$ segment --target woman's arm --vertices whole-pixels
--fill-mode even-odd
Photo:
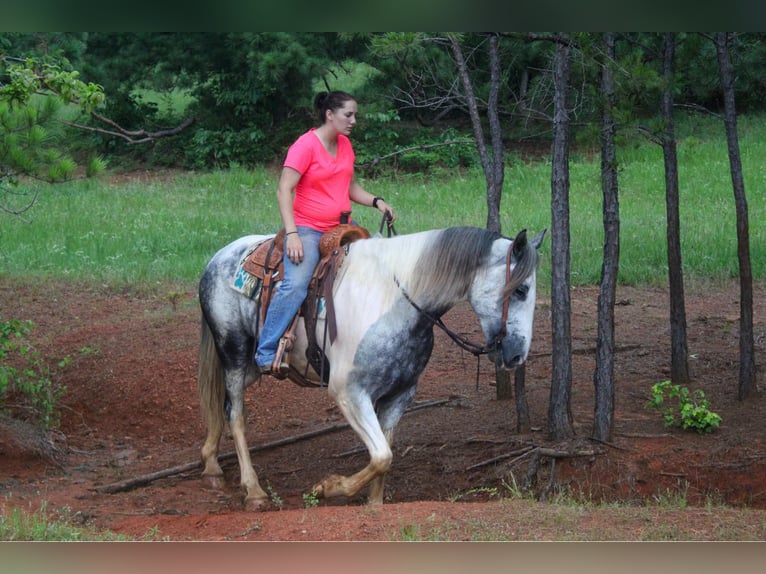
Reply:
[[[293,201],[293,197],[295,189],[302,175],[292,168],[284,167],[281,173],[278,184],[277,197],[280,214],[287,233],[286,238],[285,247],[288,257],[293,263],[297,264],[301,262],[303,258],[303,246],[297,231],[297,227],[294,220]]]
[[[389,214],[389,220],[392,221],[395,219],[393,208],[385,202],[383,198],[374,196],[365,190],[357,183],[353,178],[349,190],[349,198],[356,203],[367,206],[375,206],[380,212]]]

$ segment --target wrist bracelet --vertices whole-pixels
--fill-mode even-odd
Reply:
[[[385,201],[383,197],[377,196],[373,199],[372,206],[372,207],[377,208],[377,205],[378,201]]]
[[[284,235],[287,236],[291,234],[296,234],[299,232],[295,231],[291,231],[293,232],[288,232]]]

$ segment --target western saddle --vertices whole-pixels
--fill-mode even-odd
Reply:
[[[288,353],[293,347],[298,317],[303,316],[308,340],[307,357],[308,362],[320,377],[321,384],[326,384],[329,379],[330,366],[324,354],[324,340],[321,347],[317,340],[316,331],[320,300],[324,299],[326,314],[326,331],[332,343],[337,335],[337,327],[335,319],[335,310],[332,293],[335,277],[348,251],[348,247],[352,242],[371,237],[369,231],[357,225],[346,223],[342,223],[322,235],[319,246],[320,259],[314,271],[309,287],[306,299],[287,331],[282,336],[273,365],[277,367],[273,372],[278,372],[278,367],[285,363],[289,364]],[[283,277],[283,259],[286,230],[282,228],[275,237],[260,243],[243,264],[243,269],[261,281],[260,297],[260,310],[256,318],[256,334],[260,324],[265,318],[276,285]],[[288,376],[292,381],[303,386],[319,386],[307,379],[307,373],[301,373],[294,368],[290,368]]]

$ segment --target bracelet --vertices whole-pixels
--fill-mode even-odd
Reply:
[[[288,232],[284,235],[287,236],[291,234],[296,234],[299,232],[295,231],[291,231],[293,232]]]
[[[377,205],[378,201],[385,201],[383,197],[377,196],[373,199],[372,206],[372,207],[377,208]]]

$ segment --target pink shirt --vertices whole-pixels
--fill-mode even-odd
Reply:
[[[312,128],[297,139],[289,149],[283,165],[296,170],[302,175],[295,189],[295,196],[293,201],[294,217],[296,225],[309,227],[321,231],[327,231],[339,223],[341,212],[351,210],[349,191],[354,169],[355,155],[349,139],[342,134],[338,134],[336,158],[328,153]]]

